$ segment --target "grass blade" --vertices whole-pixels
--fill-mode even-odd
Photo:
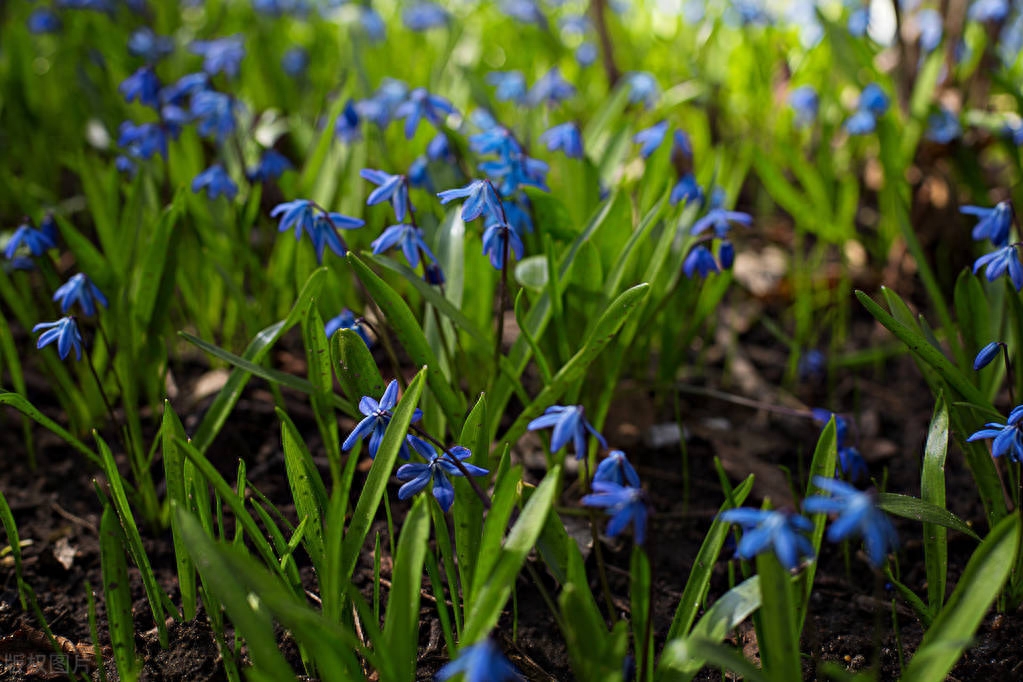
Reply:
[[[383,631],[383,648],[391,653],[388,657],[392,663],[391,675],[386,677],[397,682],[415,679],[417,648],[408,644],[416,641],[419,623],[420,591],[424,563],[430,532],[430,518],[429,505],[433,503],[428,495],[419,495],[406,518],[400,534],[397,554],[395,558],[393,580],[388,602]]]
[[[130,682],[138,679],[139,669],[135,646],[135,638],[130,581],[128,574],[124,537],[118,517],[112,505],[107,504],[101,516],[100,531],[100,551],[105,603],[110,639],[119,678]]]
[[[949,420],[947,406],[943,397],[939,394],[926,440],[921,479],[921,499],[944,510],[946,501],[945,476],[945,465],[948,443]],[[933,615],[938,613],[944,602],[947,577],[947,530],[942,525],[923,522],[923,539],[928,592],[928,605]]]
[[[185,457],[177,446],[176,440],[186,440],[184,428],[169,402],[165,400],[161,431],[161,443],[167,492],[167,499],[175,502],[183,508],[188,508],[188,495],[185,483]],[[171,523],[178,582],[181,595],[183,616],[185,620],[191,620],[195,617],[197,608],[197,591],[195,570],[183,538],[175,525],[175,518],[172,514]]]
[[[294,423],[282,409],[276,408],[276,413],[281,422],[282,443],[288,480],[299,521],[308,520],[303,539],[303,543],[318,573],[322,576],[325,568],[324,563],[323,512],[327,507],[327,494],[323,482],[301,435]]]

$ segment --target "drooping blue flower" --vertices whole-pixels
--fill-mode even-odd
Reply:
[[[737,223],[749,227],[752,223],[752,216],[744,212],[731,211],[720,208],[713,208],[705,215],[695,222],[691,229],[690,234],[694,236],[698,235],[709,229],[713,228],[716,237],[723,238],[727,236],[732,223]]]
[[[291,162],[281,154],[272,148],[264,150],[257,165],[249,170],[248,177],[251,182],[267,182],[271,180],[279,178],[284,172],[293,168]]]
[[[642,103],[646,108],[650,108],[656,103],[660,96],[660,90],[655,77],[650,72],[631,72],[624,75],[625,82],[629,88],[629,101],[632,105]]]
[[[402,81],[390,78],[384,78],[377,90],[371,98],[357,102],[355,108],[360,117],[365,118],[373,122],[382,129],[388,125],[398,109],[408,98],[408,86]]]
[[[329,340],[339,329],[346,329],[355,331],[362,339],[368,348],[372,345],[371,339],[366,332],[363,324],[355,316],[351,310],[345,308],[336,316],[327,321],[324,328],[325,335]]]
[[[183,105],[186,98],[198,92],[206,89],[209,84],[209,77],[206,73],[200,72],[185,75],[178,79],[175,83],[165,86],[160,92],[160,96],[161,102],[165,105]]]
[[[498,221],[489,225],[484,232],[482,240],[483,246],[483,253],[488,256],[493,267],[498,270],[504,269],[505,261],[506,252],[515,256],[516,260],[521,260],[524,250],[523,242],[513,227],[509,224]]]
[[[634,538],[637,545],[644,545],[648,513],[648,508],[642,489],[632,486],[624,486],[608,481],[593,481],[592,485],[593,493],[582,497],[581,501],[584,506],[605,508],[605,513],[612,516],[605,531],[608,537],[617,537],[629,524],[633,526]]]
[[[108,301],[99,288],[83,273],[78,273],[70,278],[67,282],[57,289],[53,296],[53,301],[59,301],[62,314],[67,312],[77,302],[83,314],[87,316],[94,316],[97,312],[97,303],[104,307],[108,307]]]
[[[549,129],[540,136],[539,141],[547,146],[548,151],[562,150],[565,155],[571,158],[582,158],[584,153],[581,135],[577,125],[572,122],[566,122]]]
[[[154,63],[174,52],[174,40],[170,37],[156,34],[151,28],[144,26],[134,31],[127,41],[127,47],[130,54],[144,59],[150,63]]]
[[[139,159],[148,159],[158,153],[162,154],[166,158],[168,145],[166,132],[161,125],[154,123],[145,123],[137,125],[130,121],[123,121],[119,129],[118,145],[126,150],[130,156]]]
[[[977,431],[967,438],[967,443],[990,438],[994,439],[992,445],[992,456],[997,458],[1003,455],[1008,455],[1010,461],[1015,462],[1023,461],[1023,411],[1023,404],[1012,409],[1005,425],[995,422],[986,423],[984,428]]]
[[[586,444],[587,432],[595,437],[603,448],[607,448],[606,440],[596,430],[585,417],[583,405],[564,406],[554,405],[546,409],[543,415],[531,421],[526,428],[530,430],[538,430],[553,427],[550,448],[552,453],[557,452],[571,441],[574,445],[577,459],[582,459],[586,452]]]
[[[416,269],[420,260],[420,250],[435,262],[436,258],[426,243],[422,231],[416,226],[405,223],[388,226],[379,237],[371,243],[373,253],[378,255],[385,252],[396,245],[400,248],[410,266]]]
[[[995,246],[1002,247],[1007,245],[1014,215],[1011,203],[1007,201],[1002,201],[992,208],[969,205],[960,207],[960,213],[976,216],[980,219],[973,229],[972,238],[978,241],[988,238]]]
[[[279,229],[280,233],[294,227],[296,241],[300,239],[303,232],[309,235],[317,255],[318,261],[322,263],[322,258],[326,245],[339,256],[344,256],[347,249],[338,231],[342,229],[355,229],[363,226],[365,221],[333,212],[325,212],[319,209],[309,200],[300,199],[277,205],[271,212],[271,218],[280,216]]]
[[[520,195],[517,200],[502,200],[502,204],[507,221],[514,228],[521,234],[533,232],[533,224],[530,212],[530,206],[528,198],[524,195]]]
[[[279,204],[271,210],[270,216],[274,218],[280,217],[278,232],[283,232],[293,227],[296,240],[300,239],[303,232],[311,235],[317,209],[312,201],[303,199],[299,199]]]
[[[138,69],[130,76],[124,79],[119,86],[119,90],[127,102],[131,102],[137,99],[141,104],[154,108],[159,108],[159,93],[161,89],[161,83],[152,68],[148,66],[143,66]]]
[[[559,69],[555,65],[546,74],[536,81],[528,93],[527,100],[532,107],[542,103],[553,106],[574,96],[576,92],[575,88],[562,77]]]
[[[56,248],[55,237],[42,230],[33,228],[27,221],[17,228],[5,246],[4,255],[9,260],[15,258],[19,247],[25,247],[32,256],[42,256],[48,249]]]
[[[694,247],[686,257],[683,263],[683,271],[687,278],[692,278],[694,274],[698,272],[701,278],[706,278],[710,273],[715,273],[720,271],[718,264],[709,249],[701,243]]]
[[[465,198],[461,214],[463,221],[468,222],[482,216],[496,219],[502,215],[498,197],[491,182],[476,179],[464,187],[443,191],[437,194],[442,204],[446,204],[456,199]]]
[[[847,419],[824,408],[813,408],[811,412],[815,421],[822,426],[827,424],[833,416],[834,417],[836,426],[836,439],[838,447],[842,447],[848,436],[849,425]]]
[[[407,139],[414,137],[420,121],[424,118],[437,128],[441,128],[445,117],[455,112],[453,105],[447,100],[439,96],[430,94],[425,88],[417,88],[409,94],[409,99],[397,107],[394,112],[395,118],[405,118],[405,126],[404,131]]]
[[[298,78],[302,76],[308,68],[310,59],[308,51],[304,48],[300,46],[293,46],[286,51],[282,56],[281,63],[282,70],[291,78]]]
[[[819,98],[815,89],[811,86],[807,85],[803,85],[791,91],[789,95],[788,101],[795,113],[795,121],[797,126],[806,126],[812,124],[816,119],[819,107]]]
[[[387,428],[392,418],[392,412],[398,401],[398,384],[397,380],[392,380],[388,385],[379,401],[369,396],[363,396],[359,403],[359,411],[365,416],[341,445],[344,451],[350,450],[358,440],[369,436],[368,446],[370,458],[375,458]],[[408,443],[403,439],[398,455],[405,460],[409,459]],[[422,411],[416,407],[410,422],[414,424],[422,418]]]
[[[653,154],[663,141],[669,126],[668,122],[665,120],[636,133],[633,138],[633,142],[641,145],[640,154],[644,159]]]
[[[888,553],[898,548],[898,539],[895,529],[887,515],[877,507],[872,495],[858,490],[851,485],[839,480],[816,476],[812,479],[815,485],[830,493],[832,497],[812,496],[803,501],[803,510],[808,513],[838,514],[838,518],[829,527],[827,537],[830,542],[838,542],[857,535],[862,536],[869,561],[876,569],[882,565]]]
[[[191,52],[204,57],[203,70],[211,76],[222,72],[231,79],[239,74],[241,62],[245,55],[244,38],[239,35],[211,40],[201,40],[193,41],[189,48]]]
[[[75,350],[76,358],[81,359],[83,340],[74,317],[69,315],[57,321],[37,324],[33,328],[33,333],[43,331],[37,342],[37,348],[41,349],[50,344],[56,342],[59,355],[61,359],[66,359],[72,348]]]
[[[45,7],[35,8],[27,20],[27,25],[30,32],[37,35],[42,34],[59,32],[62,28],[62,24],[58,15],[51,9]]]
[[[926,138],[940,144],[947,144],[958,138],[961,134],[962,130],[957,116],[945,107],[940,107],[938,111],[931,114],[928,118],[928,127],[926,133]]]
[[[944,21],[938,10],[931,8],[923,8],[915,15],[915,19],[919,32],[919,45],[922,53],[927,54],[937,48],[941,41],[943,35]]]
[[[436,3],[419,0],[408,6],[402,11],[402,19],[405,26],[413,31],[424,31],[434,28],[445,26],[450,18],[446,10]]]
[[[734,246],[731,241],[725,240],[720,242],[718,249],[718,261],[723,271],[724,270],[731,269],[734,263],[735,255]]]
[[[691,140],[688,134],[684,131],[680,129],[676,129],[673,133],[673,145],[672,152],[673,156],[677,155],[688,161],[692,161],[694,152]]]
[[[487,637],[479,642],[461,649],[456,658],[445,665],[437,672],[434,679],[438,682],[443,682],[463,673],[465,682],[505,682],[509,681],[521,682],[522,677],[514,666],[503,654],[491,638]]]
[[[976,355],[973,365],[975,371],[982,369],[991,363],[999,354],[1003,346],[1003,342],[993,341],[982,348]]]
[[[236,126],[235,114],[238,103],[232,96],[216,91],[204,90],[195,93],[192,97],[190,109],[191,113],[198,121],[197,129],[200,135],[205,137],[214,136],[220,144],[233,132]]]
[[[619,450],[611,450],[606,457],[598,465],[593,478],[593,482],[609,482],[624,486],[640,487],[640,480],[636,471],[623,452]]]
[[[805,517],[780,511],[749,508],[728,509],[717,517],[722,521],[740,525],[743,530],[743,535],[736,548],[736,556],[748,560],[770,549],[786,569],[791,571],[797,569],[803,556],[812,560],[814,554],[812,544],[804,534],[813,530],[813,524]]]
[[[478,168],[490,177],[492,181],[498,184],[498,190],[502,196],[513,196],[521,187],[532,186],[549,192],[546,182],[546,177],[549,167],[545,162],[527,156],[519,152],[511,152],[496,160],[486,161],[479,163]]]
[[[428,159],[433,161],[450,160],[453,158],[449,141],[447,135],[439,132],[431,139],[426,148],[426,155]]]
[[[344,142],[349,144],[362,138],[360,123],[360,117],[353,100],[349,99],[335,121],[335,136]]]
[[[852,482],[863,482],[869,480],[869,470],[866,462],[857,448],[850,446],[840,447],[837,452],[838,458],[838,464],[836,468],[836,475],[840,472],[845,474]]]
[[[673,187],[669,199],[672,206],[684,201],[689,205],[696,203],[702,203],[704,199],[704,194],[702,189],[698,184],[695,177],[692,173],[685,173]]]
[[[404,220],[408,207],[408,189],[405,176],[389,174],[383,171],[371,169],[361,169],[360,176],[378,187],[370,193],[366,201],[366,205],[373,205],[390,200],[396,215],[396,219],[400,222]]]
[[[1007,245],[991,253],[979,257],[975,262],[973,270],[975,274],[981,269],[986,268],[985,275],[989,281],[993,281],[1007,272],[1014,287],[1019,291],[1023,288],[1023,266],[1020,261],[1015,245]]]
[[[422,155],[413,160],[408,169],[406,176],[411,187],[422,188],[432,193],[436,192],[432,180],[430,176],[428,160],[426,156]]]
[[[238,191],[237,186],[220,163],[216,163],[200,173],[194,178],[191,187],[192,191],[197,194],[205,190],[210,199],[215,199],[222,194],[229,199],[234,199]]]
[[[443,454],[438,454],[432,444],[414,435],[408,435],[408,441],[417,452],[427,460],[428,464],[413,463],[402,465],[395,474],[398,479],[404,483],[399,490],[398,495],[399,499],[404,500],[423,490],[432,480],[433,484],[432,493],[444,512],[448,512],[454,503],[455,493],[454,488],[447,476],[464,476],[463,471],[451,460],[452,456],[463,462],[462,466],[470,475],[477,476],[487,475],[490,471],[463,461],[471,456],[470,450],[461,446],[454,446]]]
[[[496,89],[495,96],[498,101],[507,101],[522,102],[525,98],[527,94],[526,79],[520,71],[493,71],[487,74],[486,79],[489,84],[494,85]]]

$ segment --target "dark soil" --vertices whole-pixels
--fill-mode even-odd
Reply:
[[[707,375],[686,377],[676,405],[688,436],[684,450],[676,443],[654,448],[649,442],[650,427],[675,423],[675,400],[639,385],[623,385],[605,431],[610,443],[629,452],[647,486],[655,513],[651,532],[655,635],[662,644],[695,555],[723,498],[713,460],[718,457],[734,484],[753,471],[758,478],[749,505],[769,496],[777,507],[792,503],[790,488],[779,464],[801,482],[820,428],[809,419],[737,404],[699,393],[711,388],[779,407],[829,406],[855,418],[854,435],[875,480],[887,480],[888,490],[919,495],[919,464],[933,401],[908,357],[898,357],[881,367],[834,372],[831,386],[811,381],[780,391],[787,352],[756,323],[757,309],[743,331],[731,340],[722,335],[705,350]],[[99,653],[105,660],[109,679],[116,679],[105,630],[97,528],[101,509],[92,486],[98,474],[74,450],[37,428],[38,468],[30,470],[14,412],[6,414],[0,444],[6,454],[0,485],[13,510],[22,541],[26,579],[38,597],[45,619],[73,667],[99,679],[89,621],[88,589],[93,589],[99,620]],[[883,679],[894,679],[919,643],[923,628],[909,607],[879,580],[852,546],[848,566],[839,547],[824,546],[803,641],[808,678],[815,678],[815,662],[832,661],[851,671],[874,667]],[[246,459],[250,481],[294,519],[271,396],[258,381],[253,381],[208,456],[231,481],[239,456]],[[137,573],[132,573],[138,651],[144,656],[146,680],[199,682],[225,679],[218,650],[204,614],[192,621],[170,623],[170,648],[161,649]],[[517,619],[508,610],[497,631],[502,647],[530,680],[572,680],[561,636],[537,589],[524,573],[517,588]],[[61,665],[34,615],[21,610],[12,561],[5,555],[0,571],[0,680],[62,679]],[[990,615],[952,676],[959,680],[1023,679],[1023,617],[1015,613]],[[970,493],[974,486],[958,452],[951,450],[947,470],[950,511],[979,524],[982,511]],[[420,630],[420,678],[426,681],[448,659],[426,588]],[[922,594],[925,589],[920,525],[895,520],[903,543],[898,557],[904,582]],[[602,546],[619,615],[628,617],[628,540]],[[150,560],[165,589],[176,600],[174,555],[170,535],[143,528]],[[301,396],[291,396],[290,414],[307,436],[314,455],[323,451],[312,416]],[[950,590],[976,545],[972,540],[949,532]],[[855,312],[850,345],[865,349],[884,337],[865,316]],[[188,431],[194,429],[210,397],[196,402],[180,396],[176,403]],[[534,450],[541,445],[526,438],[517,453],[532,480],[543,476]],[[711,601],[730,587],[728,549],[715,567]],[[758,656],[753,628],[745,623],[732,637],[750,658]],[[372,582],[372,562],[368,554],[353,580],[364,588]],[[197,365],[178,381],[185,397],[204,371]],[[280,644],[300,671],[298,654],[287,633],[281,632]],[[294,371],[295,356],[281,353],[277,364]],[[537,559],[536,566],[550,592],[558,589]],[[561,504],[575,507],[580,491],[569,489]],[[587,559],[596,590],[596,566],[593,552]],[[721,680],[720,672],[706,670],[699,679]],[[315,576],[306,568],[309,589],[315,589]],[[383,545],[386,549],[386,524],[379,524]],[[394,499],[398,517],[407,508]]]

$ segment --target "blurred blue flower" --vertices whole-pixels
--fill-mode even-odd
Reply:
[[[174,40],[170,37],[156,34],[151,28],[144,26],[134,31],[128,40],[127,47],[130,54],[144,59],[150,63],[154,63],[171,54],[175,50]]]
[[[870,83],[862,90],[858,104],[858,109],[862,111],[868,111],[876,116],[883,115],[887,110],[889,106],[889,98],[882,88],[877,83]]]
[[[222,143],[234,130],[236,126],[235,112],[239,105],[232,96],[214,91],[205,90],[194,93],[191,100],[190,112],[198,120],[197,129],[199,134],[205,137],[215,136],[218,143]]]
[[[78,273],[70,278],[67,282],[57,289],[53,296],[53,301],[59,301],[62,314],[67,312],[77,302],[83,314],[87,316],[94,316],[97,312],[97,303],[105,308],[109,305],[107,299],[97,286],[83,273]]]
[[[633,142],[642,145],[640,153],[643,158],[648,158],[661,145],[668,130],[669,125],[666,120],[636,133],[633,138]]]
[[[608,481],[593,481],[592,486],[593,493],[581,497],[581,503],[586,506],[605,508],[605,513],[612,516],[605,531],[608,537],[617,537],[631,522],[636,545],[644,545],[648,514],[648,509],[643,491],[638,487],[624,486]]]
[[[413,31],[424,31],[446,25],[450,17],[445,9],[436,3],[419,0],[406,7],[402,13],[402,19],[405,26]]]
[[[124,121],[121,125],[119,130],[118,145],[123,148],[134,158],[147,159],[158,153],[162,154],[166,159],[167,155],[167,139],[165,130],[157,123],[145,123],[137,125],[130,121]]]
[[[547,25],[546,18],[535,0],[501,0],[500,8],[503,13],[523,23],[534,24],[543,27]]]
[[[811,560],[814,556],[813,546],[804,534],[813,530],[813,524],[805,517],[780,511],[749,508],[737,508],[724,511],[717,518],[723,521],[740,525],[744,531],[736,549],[736,556],[745,560],[749,560],[769,549],[774,552],[780,563],[789,571],[797,569],[803,556]]]
[[[660,96],[660,90],[657,82],[654,76],[648,72],[632,72],[625,74],[624,78],[629,90],[629,103],[636,104],[642,103],[646,108],[650,108],[656,103]]]
[[[465,682],[506,682],[510,680],[519,682],[523,679],[514,666],[507,660],[494,642],[488,637],[475,644],[462,648],[455,659],[443,666],[436,674],[434,678],[437,682],[444,682],[461,673]]]
[[[202,90],[205,90],[209,83],[209,78],[207,74],[200,72],[184,75],[174,83],[166,86],[160,92],[160,98],[162,103],[166,105],[182,105],[186,97],[190,96]]]
[[[362,139],[360,123],[360,117],[353,101],[349,99],[335,121],[335,136],[339,138],[345,143],[349,143]]]
[[[593,477],[593,482],[609,482],[624,486],[640,487],[640,480],[636,471],[627,458],[624,452],[617,450],[611,450],[606,458],[600,461]]]
[[[830,542],[839,542],[855,535],[862,536],[869,561],[876,569],[882,565],[888,553],[898,548],[898,539],[895,529],[887,515],[878,508],[873,497],[840,480],[814,476],[813,483],[829,493],[833,497],[813,496],[803,501],[803,510],[808,513],[838,514],[838,518],[829,527],[827,537]]]
[[[372,345],[371,339],[366,332],[363,325],[355,316],[351,310],[345,308],[336,316],[327,321],[324,328],[325,335],[329,340],[339,329],[345,329],[355,331],[362,339],[368,348]]]
[[[407,261],[412,268],[416,268],[420,260],[420,250],[435,262],[436,258],[426,243],[422,232],[418,227],[405,223],[388,226],[379,237],[371,243],[373,253],[379,255],[396,246],[401,249]]]
[[[869,470],[866,462],[857,448],[850,446],[840,447],[837,452],[838,458],[838,465],[835,473],[842,472],[854,483],[863,482],[869,480]]]
[[[47,249],[56,248],[55,237],[42,230],[33,228],[27,221],[19,226],[7,242],[3,253],[7,259],[14,259],[20,247],[25,247],[32,256],[42,256]]]
[[[160,107],[159,95],[161,84],[152,68],[148,66],[143,66],[138,69],[130,76],[124,79],[119,86],[119,90],[127,102],[131,102],[137,99],[141,104],[155,108]]]
[[[688,134],[684,131],[680,129],[676,129],[673,133],[673,147],[672,151],[673,155],[681,155],[685,160],[692,161],[693,157],[693,148],[691,140]]]
[[[242,35],[237,35],[218,39],[193,41],[189,47],[191,52],[204,57],[203,70],[211,76],[222,72],[231,79],[239,74],[241,62],[245,55],[244,41]]]
[[[985,275],[989,281],[993,281],[1007,272],[1014,287],[1019,291],[1023,288],[1023,266],[1020,262],[1015,245],[1007,245],[991,253],[982,256],[975,261],[973,270],[975,274],[983,268],[987,268]]]
[[[711,252],[703,245],[701,244],[694,247],[686,257],[683,263],[683,271],[687,278],[692,278],[694,274],[698,272],[701,277],[706,278],[709,274],[719,272],[720,269]]]
[[[62,26],[59,16],[51,9],[45,7],[35,8],[27,20],[27,26],[30,32],[37,35],[42,34],[59,32]]]
[[[752,216],[744,212],[731,211],[720,208],[712,208],[708,213],[695,222],[689,233],[694,236],[698,235],[709,229],[713,228],[716,237],[723,238],[728,234],[732,223],[737,223],[749,227],[752,223]]]
[[[250,182],[267,182],[271,180],[279,178],[284,172],[293,168],[291,162],[281,154],[272,148],[264,150],[257,165],[249,170],[248,175]]]
[[[283,70],[290,78],[297,78],[303,75],[309,67],[309,54],[307,50],[300,46],[293,46],[282,55],[281,64]]]
[[[512,225],[519,233],[533,233],[533,224],[530,212],[530,206],[528,198],[523,194],[516,200],[502,200],[502,204],[508,223]]]
[[[961,134],[961,127],[957,116],[945,107],[940,107],[938,111],[929,115],[928,120],[928,127],[926,134],[926,139],[942,144],[947,144],[958,138]]]
[[[997,22],[1002,20],[1007,16],[1009,9],[1009,4],[1008,0],[974,0],[970,6],[967,15],[969,19],[980,22]]]
[[[428,158],[422,155],[414,159],[410,165],[406,176],[411,187],[422,188],[432,193],[436,191],[429,173]]]
[[[431,94],[424,88],[417,88],[409,94],[409,99],[397,107],[394,113],[395,118],[405,118],[405,135],[408,140],[414,136],[420,121],[424,118],[439,129],[443,124],[443,118],[456,111],[449,101],[441,97]]]
[[[76,358],[81,360],[83,341],[78,327],[75,318],[69,315],[57,321],[37,324],[33,328],[33,333],[43,331],[37,342],[37,348],[41,349],[50,344],[56,342],[60,359],[66,359],[72,348],[75,350]]]
[[[123,155],[118,155],[115,159],[115,167],[120,173],[128,175],[133,178],[137,170],[136,164],[130,157]]]
[[[986,423],[984,428],[977,431],[967,438],[967,442],[973,442],[986,439],[994,439],[992,445],[992,456],[997,458],[1003,455],[1008,455],[1009,460],[1013,462],[1023,461],[1023,411],[1023,404],[1012,409],[1005,425],[995,422]]]
[[[443,454],[438,454],[432,444],[414,435],[409,435],[408,440],[415,450],[427,460],[428,464],[412,463],[403,465],[396,471],[396,477],[405,484],[400,487],[398,494],[399,499],[404,500],[421,491],[433,480],[432,492],[442,510],[447,513],[454,503],[455,493],[454,488],[447,476],[464,476],[462,470],[451,460],[452,456],[462,461],[472,456],[470,450],[461,446],[454,446]],[[462,465],[471,476],[486,476],[490,471],[463,461]]]
[[[498,154],[502,156],[507,156],[513,153],[521,153],[521,148],[509,130],[495,123],[491,127],[487,128],[482,132],[469,137],[470,148],[478,154]]]
[[[344,451],[350,450],[358,440],[369,436],[368,446],[370,458],[375,458],[387,428],[392,418],[392,412],[398,401],[398,384],[397,380],[392,380],[388,385],[379,401],[369,396],[363,396],[359,403],[359,411],[365,416],[341,445]],[[403,438],[398,455],[403,459],[408,460],[410,455],[407,442]],[[422,418],[422,411],[416,407],[410,422],[414,424]]]
[[[843,417],[826,409],[820,408],[813,408],[811,412],[815,421],[822,426],[826,425],[831,418],[834,417],[836,426],[836,440],[838,447],[842,447],[848,436],[848,421]]]
[[[817,349],[807,349],[799,358],[797,366],[797,374],[801,380],[816,379],[820,379],[824,378],[827,368],[827,359],[824,353]],[[827,419],[824,420],[825,424]]]
[[[540,136],[539,141],[547,146],[548,151],[562,150],[565,155],[571,158],[582,158],[584,153],[581,134],[576,124],[571,122],[566,122],[549,129]]]
[[[844,125],[845,130],[851,135],[865,135],[874,131],[876,127],[876,117],[868,111],[858,110],[851,116],[846,121]]]
[[[797,126],[806,126],[812,124],[815,120],[817,116],[819,105],[819,98],[814,88],[808,85],[804,85],[794,89],[790,92],[788,100],[789,104],[795,112],[795,121]]]
[[[382,17],[371,7],[367,5],[358,5],[360,13],[359,16],[359,22],[368,37],[374,42],[378,42],[384,40],[386,33],[386,25]]]
[[[399,107],[405,102],[409,95],[407,85],[402,81],[390,78],[384,78],[377,90],[371,98],[356,103],[355,108],[360,117],[365,118],[373,122],[382,129],[387,126]]]
[[[439,132],[431,139],[426,148],[426,155],[428,159],[433,161],[452,160],[453,156],[448,138],[444,133]]]
[[[238,192],[238,188],[220,163],[216,163],[196,176],[193,180],[191,187],[193,194],[205,190],[210,199],[215,199],[222,194],[229,199],[233,199]]]
[[[528,93],[527,100],[532,107],[545,102],[550,107],[574,96],[576,92],[575,88],[561,76],[560,70],[555,65],[546,74],[536,81]]]
[[[990,240],[995,246],[1002,247],[1008,244],[1010,230],[1013,222],[1014,214],[1011,203],[1007,201],[1002,201],[992,208],[969,205],[960,206],[960,213],[976,216],[980,219],[973,229],[972,238],[978,241],[985,239]]]
[[[588,66],[594,63],[598,56],[598,50],[595,44],[591,42],[584,42],[576,49],[575,56],[576,59],[579,64],[584,67]]]
[[[371,169],[361,169],[360,176],[378,186],[369,195],[366,202],[367,205],[373,205],[390,200],[396,215],[396,219],[400,222],[404,220],[408,206],[408,190],[405,176],[389,174],[383,171]]]
[[[921,52],[925,54],[929,53],[936,49],[940,43],[943,35],[943,19],[938,10],[931,8],[923,8],[915,15],[915,19],[919,32],[919,44]]]
[[[525,99],[527,92],[525,77],[520,71],[493,71],[487,74],[486,79],[488,83],[496,87],[495,96],[498,101],[511,101],[520,102]]]
[[[587,432],[595,437],[603,448],[607,448],[606,439],[586,420],[583,405],[564,406],[554,405],[546,409],[543,415],[531,421],[526,428],[530,430],[538,430],[553,427],[550,448],[552,453],[557,452],[571,441],[574,445],[577,459],[582,459],[586,452],[586,444]]]
[[[735,257],[734,245],[729,241],[725,240],[720,243],[718,249],[718,260],[722,270],[728,270],[733,266]]]
[[[669,200],[672,205],[676,205],[684,200],[687,205],[697,203],[703,203],[704,195],[702,188],[698,184],[695,177],[692,173],[685,173],[672,188]]]
[[[514,255],[517,260],[521,260],[524,250],[524,246],[519,236],[513,227],[506,223],[498,221],[489,225],[484,232],[482,240],[483,246],[483,253],[488,256],[493,267],[498,270],[504,269],[505,261],[505,255],[506,251]]]
[[[456,199],[465,198],[462,208],[461,216],[464,222],[468,222],[484,215],[484,220],[488,218],[498,219],[502,214],[498,196],[493,186],[489,181],[476,179],[464,187],[443,191],[437,194],[442,204],[446,204]]]
[[[991,363],[999,354],[1003,346],[1003,342],[994,341],[983,347],[976,355],[973,365],[975,371],[982,369]]]
[[[855,9],[849,16],[847,28],[850,34],[855,37],[861,37],[866,35],[870,20],[870,10],[869,6],[862,6]]]

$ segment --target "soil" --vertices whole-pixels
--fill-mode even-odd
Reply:
[[[769,496],[776,506],[792,503],[782,466],[801,482],[820,427],[810,419],[708,396],[707,390],[725,392],[771,406],[798,409],[825,404],[854,418],[854,436],[875,480],[887,480],[887,490],[919,495],[919,463],[933,401],[910,359],[900,355],[875,368],[836,371],[829,382],[809,379],[782,391],[787,352],[757,321],[770,304],[754,301],[744,311],[746,322],[703,347],[705,374],[682,378],[677,397],[637,384],[623,384],[604,433],[612,444],[627,451],[646,484],[653,509],[651,550],[654,580],[654,631],[660,648],[698,548],[723,498],[713,459],[718,458],[734,484],[753,471],[758,478],[749,505]],[[36,429],[38,468],[29,468],[15,413],[3,413],[0,446],[7,455],[0,486],[11,505],[22,540],[26,580],[36,593],[47,623],[73,666],[97,680],[96,643],[110,679],[116,679],[105,628],[97,528],[101,509],[92,486],[99,474],[75,452],[42,429]],[[854,548],[847,560],[836,546],[823,547],[803,643],[807,679],[818,678],[816,664],[828,660],[850,671],[875,668],[883,679],[895,679],[919,643],[923,628],[909,607],[878,579]],[[239,456],[245,457],[250,479],[293,520],[272,398],[264,385],[254,379],[208,456],[231,481]],[[146,680],[199,682],[226,679],[205,613],[190,622],[170,622],[170,648],[160,648],[138,574],[131,568],[138,650],[144,658]],[[535,586],[524,575],[517,586],[517,618],[508,609],[497,630],[502,648],[530,680],[573,680],[557,627]],[[0,573],[0,681],[62,679],[64,675],[36,616],[21,609],[11,558],[5,556]],[[1023,617],[1017,613],[993,613],[984,622],[972,647],[951,673],[958,680],[1023,679]],[[979,525],[983,514],[972,496],[953,493],[974,488],[959,452],[950,450],[947,471],[950,510]],[[904,582],[922,594],[924,583],[920,525],[895,519],[903,545],[898,556]],[[427,680],[447,659],[429,598],[424,598],[420,634],[419,679]],[[150,560],[164,588],[176,600],[174,556],[169,534],[142,528]],[[602,546],[619,614],[628,617],[628,539]],[[175,403],[189,431],[194,428],[211,398],[188,400],[208,370],[196,363],[177,379],[182,393]],[[327,472],[315,423],[303,398],[294,395],[289,411]],[[854,309],[849,343],[852,348],[874,347],[883,336],[866,314]],[[968,538],[949,532],[950,591],[976,545]],[[722,594],[740,570],[727,549],[715,566],[710,601]],[[651,433],[671,431],[676,408],[686,431],[685,446],[651,443]],[[525,438],[517,454],[534,482],[544,474],[533,449],[541,446]],[[730,639],[756,661],[757,649],[752,627],[744,623]],[[88,590],[92,589],[99,622],[99,642],[92,642]],[[301,349],[278,351],[277,365],[293,370]],[[369,554],[355,575],[357,584],[367,587],[373,578]],[[279,633],[282,647],[299,672],[302,665],[287,633]],[[539,561],[531,558],[551,591],[558,589]],[[560,504],[576,507],[579,491],[569,489]],[[698,679],[721,680],[721,672],[704,670]],[[389,490],[399,518],[406,507]],[[594,553],[587,560],[596,586]],[[32,396],[37,405],[47,405],[46,395]],[[313,587],[315,578],[307,566],[303,573]],[[378,524],[386,548],[386,524]],[[59,421],[59,411],[43,409]]]

